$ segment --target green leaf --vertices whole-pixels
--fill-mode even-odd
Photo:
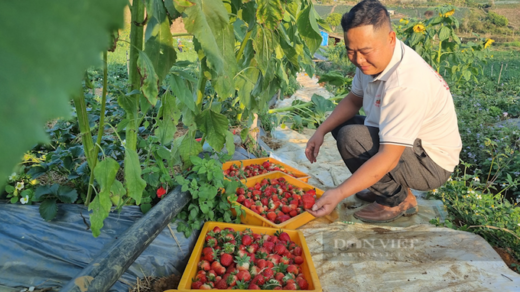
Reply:
[[[335,106],[333,102],[319,95],[315,94],[314,93],[311,99],[311,100],[315,105],[315,112],[317,115],[324,116],[327,111],[331,111],[334,110]]]
[[[47,199],[42,202],[39,207],[39,211],[42,218],[47,221],[50,221],[56,217],[57,213],[57,208],[56,199]]]
[[[68,204],[74,203],[77,199],[78,195],[76,190],[68,186],[60,186],[57,193],[57,196],[60,201],[64,203],[70,203]]]
[[[283,17],[284,10],[282,4],[280,0],[258,0],[257,2],[258,6],[256,16],[257,14],[257,19],[258,23],[263,24],[267,29],[273,30],[277,28],[279,23],[282,21]]]
[[[143,214],[146,214],[152,207],[152,205],[148,203],[144,203],[146,204],[141,204],[140,208]]]
[[[40,186],[35,190],[35,194],[33,200],[34,201],[38,201],[42,200],[45,195],[57,195],[60,184],[54,184],[50,186],[48,185]]]
[[[219,49],[223,57],[224,63],[223,70],[223,74],[218,74],[213,70],[211,83],[222,101],[233,94],[235,90],[234,77],[238,70],[235,53],[235,37],[233,24],[229,24],[227,27],[215,33],[215,38]]]
[[[170,23],[162,0],[148,0],[147,10],[149,18],[146,29],[146,35],[145,52],[150,59],[153,66],[158,77],[158,84],[160,84],[176,61],[176,55],[173,38],[170,29]]]
[[[126,194],[126,190],[121,182],[115,179],[111,187],[110,191],[112,195],[120,196],[124,196]]]
[[[235,84],[237,91],[239,99],[242,104],[245,108],[250,109],[251,107],[251,100],[252,98],[251,93],[254,88],[259,76],[260,72],[257,68],[251,67],[245,69],[238,74]]]
[[[14,186],[8,185],[6,185],[5,190],[7,193],[13,193],[15,190]]]
[[[141,167],[138,156],[136,151],[125,147],[125,159],[124,163],[125,181],[128,196],[132,198],[136,201],[136,205],[139,205],[141,200],[143,190],[146,186],[146,182],[141,178]]]
[[[108,217],[112,204],[110,197],[110,191],[120,166],[113,158],[108,157],[104,161],[98,162],[94,170],[94,176],[100,187],[100,191],[89,205],[90,216],[91,228],[93,236],[98,237],[103,226],[103,221]]]
[[[193,112],[196,110],[195,100],[194,99],[193,94],[188,87],[185,80],[179,76],[175,74],[171,74],[168,79],[169,84],[172,91],[179,100],[183,103]]]
[[[149,103],[154,107],[157,103],[158,90],[159,80],[157,75],[155,72],[152,62],[144,51],[139,51],[137,63],[139,74],[141,78],[141,89],[143,94],[146,98]]]
[[[271,49],[272,41],[271,37],[272,35],[270,31],[260,27],[257,32],[256,36],[253,40],[253,46],[255,50],[255,60],[257,61],[258,67],[261,71],[264,76],[269,69],[269,65],[271,60]]]
[[[208,0],[192,0],[193,5],[185,9],[184,12],[187,16],[184,20],[185,27],[188,32],[194,35],[200,44],[206,56],[208,62],[208,66],[217,72],[219,75],[223,73],[224,63],[224,59],[217,43],[215,36],[217,32],[225,29],[229,22],[228,13],[222,1]],[[176,8],[178,7],[176,2]],[[174,1],[179,2],[179,0]]]
[[[18,202],[19,198],[18,196],[15,196],[11,198],[10,201],[11,204],[14,204]]]
[[[181,157],[184,162],[190,162],[190,158],[191,156],[195,156],[202,152],[202,145],[194,139],[192,133],[194,133],[190,130],[187,134],[184,135],[180,143],[179,152],[179,153]]]
[[[451,32],[450,28],[444,26],[440,28],[439,35],[439,40],[442,41],[447,40],[450,36]]]
[[[226,149],[229,155],[233,155],[235,151],[234,136],[230,131],[226,131],[226,139],[225,141],[226,145]]]
[[[215,112],[209,109],[205,109],[199,116],[197,120],[197,124],[200,131],[206,134],[207,141],[210,146],[217,151],[219,151],[223,148],[225,141],[225,136],[228,129],[228,119],[224,115]]]
[[[100,0],[80,0],[76,1],[58,0],[48,2],[36,0],[26,1],[3,1],[0,10],[0,22],[2,42],[0,46],[0,63],[3,69],[0,73],[0,86],[3,92],[0,97],[0,137],[8,139],[10,143],[0,143],[0,189],[2,189],[13,168],[21,159],[24,153],[38,143],[50,141],[43,126],[49,121],[58,117],[69,118],[71,113],[70,96],[79,92],[86,68],[101,62],[101,52],[107,48],[112,30],[123,27],[123,10],[128,1],[121,0],[108,1]],[[38,46],[28,45],[28,41]]]
[[[185,9],[194,5],[193,1],[185,0],[173,0],[174,8],[180,13],[184,12]],[[171,2],[171,0],[167,0],[166,2]]]
[[[162,119],[157,122],[158,126],[154,134],[159,138],[159,141],[163,144],[167,144],[173,141],[175,133],[177,129],[177,125],[180,118],[181,114],[176,105],[176,101],[174,96],[167,91],[162,97],[162,103],[161,107],[162,111]]]
[[[316,13],[312,4],[309,4],[301,13],[298,18],[297,23],[298,31],[312,54],[320,47],[322,41],[322,37],[320,33],[319,27],[316,20]]]
[[[202,164],[203,160],[200,157],[196,156],[191,156],[190,158],[190,162],[191,161],[193,165],[197,166]]]
[[[351,78],[345,76],[339,72],[331,72],[320,75],[318,82],[320,83],[323,82],[326,82],[332,85],[338,86],[342,86],[351,82]]]

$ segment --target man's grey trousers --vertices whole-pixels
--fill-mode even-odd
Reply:
[[[398,205],[405,200],[407,196],[408,188],[423,191],[431,190],[439,187],[447,181],[452,173],[437,165],[428,155],[423,148],[420,139],[416,139],[413,147],[406,147],[397,166],[387,174],[378,182],[368,189],[377,195],[376,202],[382,205],[393,207]],[[331,131],[336,140],[338,149],[348,169],[353,173],[363,165],[368,160],[378,153],[380,144],[379,137],[379,128],[366,126],[364,124],[365,116],[356,116]]]

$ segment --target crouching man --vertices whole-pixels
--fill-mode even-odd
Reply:
[[[305,154],[311,163],[315,162],[325,135],[330,131],[336,140],[339,151],[352,176],[336,188],[326,191],[309,212],[317,217],[331,213],[340,201],[354,194],[360,199],[371,203],[353,215],[360,220],[373,223],[390,222],[402,216],[411,216],[418,212],[417,202],[410,189],[431,190],[445,183],[459,161],[459,154],[462,146],[452,97],[448,86],[441,76],[435,71],[412,49],[396,38],[386,9],[378,0],[363,0],[342,17],[341,25],[344,31],[345,43],[349,60],[357,67],[351,91],[338,105],[307,143]],[[367,116],[356,115],[362,106]]]

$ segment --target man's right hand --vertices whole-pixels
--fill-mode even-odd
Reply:
[[[310,139],[308,140],[306,149],[305,150],[305,154],[308,159],[311,163],[313,163],[317,161],[316,159],[319,153],[319,150],[324,140],[324,135],[320,131],[316,131]]]

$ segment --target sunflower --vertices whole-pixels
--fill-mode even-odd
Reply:
[[[491,46],[492,44],[492,43],[496,42],[492,39],[487,39],[484,45],[484,47],[485,49]]]
[[[424,33],[426,29],[424,25],[422,24],[418,24],[413,27],[414,32],[419,33]]]
[[[455,9],[453,9],[447,12],[443,15],[440,16],[447,17],[451,16],[455,13]]]
[[[409,20],[402,18],[401,18],[399,22],[402,23],[406,24],[405,25],[409,23]]]

